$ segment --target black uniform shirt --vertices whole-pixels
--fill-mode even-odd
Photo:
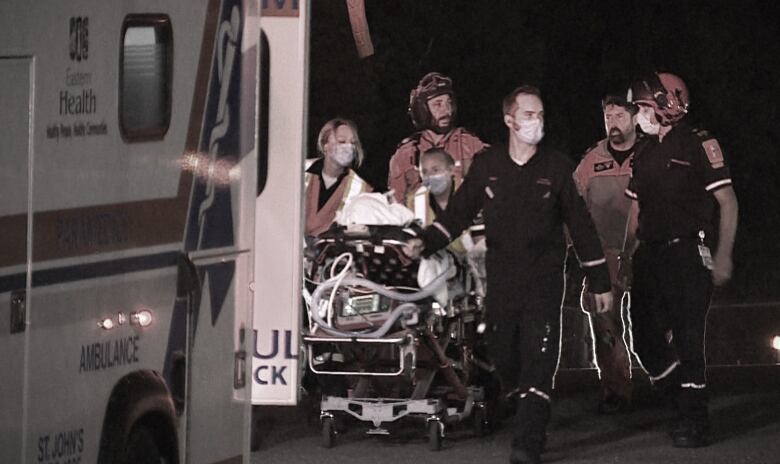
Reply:
[[[677,238],[696,237],[700,230],[704,230],[707,237],[714,238],[716,202],[711,192],[731,185],[730,173],[717,140],[705,131],[695,129],[683,122],[671,129],[659,143],[658,137],[647,137],[644,143],[638,147],[635,156],[632,177],[626,192],[627,196],[639,201],[639,219],[637,235],[640,240],[651,242],[663,242]]]
[[[512,161],[506,147],[495,146],[475,157],[471,169],[446,209],[424,233],[427,256],[460,235],[482,208],[486,232],[488,281],[492,288],[515,288],[519,285],[533,285],[535,277],[562,271],[566,252],[566,241],[563,225],[567,225],[580,261],[590,281],[591,289],[598,294],[610,290],[609,278],[601,245],[583,199],[578,193],[572,177],[573,163],[561,153],[543,147],[522,167]]]

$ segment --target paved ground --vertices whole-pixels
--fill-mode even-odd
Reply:
[[[682,450],[671,447],[666,431],[671,414],[659,406],[651,389],[639,380],[635,409],[632,413],[618,416],[601,416],[594,413],[598,394],[593,373],[585,371],[563,373],[549,429],[548,451],[544,456],[544,463],[594,464],[598,463],[655,464],[699,463],[716,464],[780,464],[780,365],[763,368],[710,369],[710,383],[713,387],[711,407],[714,443],[710,447],[693,450]],[[450,429],[440,452],[429,451],[423,422],[411,421],[400,424],[389,437],[365,436],[365,425],[353,423],[338,437],[335,448],[323,449],[320,445],[320,430],[315,411],[304,412],[303,408],[273,408],[259,411],[261,440],[259,450],[253,453],[252,462],[257,464],[296,463],[400,463],[415,462],[436,464],[479,463],[504,463],[508,461],[510,433],[508,426],[501,428],[488,437],[478,438],[465,426]]]

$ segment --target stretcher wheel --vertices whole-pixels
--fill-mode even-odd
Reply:
[[[484,404],[478,405],[475,409],[472,417],[473,423],[474,432],[477,437],[481,437],[485,436],[488,430],[487,414],[485,405]]]
[[[322,446],[325,448],[331,448],[334,446],[335,438],[335,426],[334,419],[330,417],[326,417],[322,419],[322,431],[321,429]]]
[[[428,435],[429,447],[431,451],[437,451],[441,450],[442,440],[441,431],[442,423],[438,420],[430,420],[427,425],[428,431]]]

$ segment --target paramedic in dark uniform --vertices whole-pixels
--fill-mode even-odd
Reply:
[[[624,335],[624,327],[621,301],[629,283],[626,277],[631,273],[625,269],[628,263],[619,261],[626,238],[627,226],[631,201],[624,193],[630,178],[634,149],[637,142],[636,119],[637,107],[626,100],[625,95],[609,95],[601,102],[607,136],[588,149],[575,170],[575,182],[585,201],[601,240],[611,277],[615,310],[601,314],[595,313],[592,294],[584,284],[581,298],[581,307],[588,316],[591,330],[594,355],[602,388],[602,395],[598,408],[599,412],[608,414],[626,411],[630,407],[632,392],[630,353]]]
[[[413,194],[421,184],[418,168],[421,154],[433,148],[443,148],[454,160],[453,172],[456,182],[460,182],[468,171],[474,156],[488,146],[475,135],[462,127],[455,127],[457,108],[456,98],[451,79],[439,73],[433,72],[425,75],[410,93],[408,109],[408,113],[417,132],[401,141],[389,162],[388,189],[393,191],[395,199],[400,203],[404,201],[408,195]]]
[[[680,416],[671,433],[675,447],[698,447],[707,445],[709,438],[708,404],[705,356],[705,323],[713,288],[728,281],[732,272],[732,250],[737,228],[738,207],[728,168],[717,140],[706,131],[694,128],[685,121],[689,100],[687,87],[680,77],[667,73],[655,73],[633,84],[630,93],[631,100],[640,106],[637,122],[647,135],[647,142],[637,149],[631,182],[625,193],[638,204],[638,247],[633,255],[633,277],[631,315],[633,326],[635,351],[654,385],[671,394]]]
[[[550,416],[550,400],[560,353],[560,313],[564,290],[564,265],[567,246],[563,226],[568,226],[580,263],[591,283],[598,312],[609,311],[612,305],[611,287],[605,259],[595,228],[573,180],[573,163],[564,155],[542,145],[544,113],[539,91],[533,86],[522,86],[510,93],[503,101],[504,124],[509,128],[509,146],[494,146],[476,157],[467,176],[444,212],[425,231],[422,238],[409,240],[406,250],[409,256],[430,255],[457,237],[468,226],[479,211],[483,210],[487,244],[487,302],[489,326],[487,341],[506,392],[516,397],[517,406],[510,463],[539,463],[544,444],[547,424]]]

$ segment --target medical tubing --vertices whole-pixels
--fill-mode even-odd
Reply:
[[[361,286],[367,288],[392,299],[404,302],[411,302],[418,301],[433,295],[446,280],[449,271],[445,271],[439,275],[430,283],[417,292],[409,293],[403,293],[394,291],[367,279],[356,277],[345,277],[340,284],[348,286]],[[319,285],[312,297],[314,305],[318,304],[322,293],[332,287],[336,286],[335,279],[329,279]]]
[[[376,338],[384,337],[391,329],[395,323],[403,314],[417,310],[418,308],[416,304],[410,302],[397,306],[391,313],[389,318],[376,330],[372,332],[361,332],[341,331],[325,324],[316,312],[312,312],[312,316],[319,325],[321,329],[330,335],[334,336],[345,337]]]
[[[401,293],[388,289],[381,285],[366,279],[355,277],[332,278],[320,284],[312,296],[311,316],[321,327],[324,331],[332,335],[352,337],[357,336],[365,338],[379,338],[385,335],[400,316],[409,309],[418,307],[413,302],[432,296],[447,279],[447,271],[438,276],[428,285],[413,293]],[[405,303],[395,308],[386,322],[378,330],[371,332],[357,332],[341,331],[333,328],[331,324],[327,324],[319,315],[319,305],[323,292],[334,287],[331,296],[336,293],[334,288],[341,285],[354,286],[362,286],[389,298],[401,301]],[[332,297],[329,302],[332,308]]]
[[[348,252],[344,252],[335,259],[330,268],[331,277],[328,281],[334,281],[337,288],[340,285],[342,280],[346,277],[353,263],[353,259],[352,254]],[[333,305],[333,300],[336,293],[335,291],[331,293],[328,303],[327,320],[327,325],[332,327]],[[338,274],[334,274],[338,264],[346,258],[346,262],[343,269]]]

